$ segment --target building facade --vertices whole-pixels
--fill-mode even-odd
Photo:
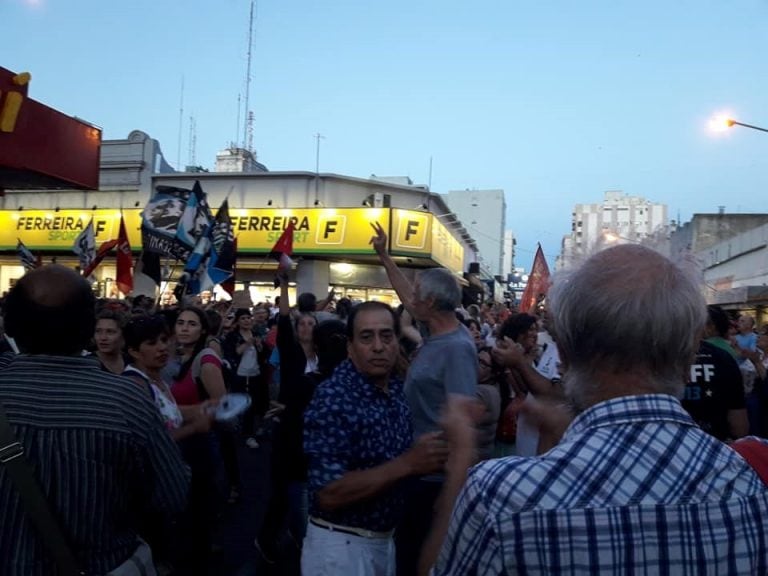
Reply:
[[[768,321],[768,214],[727,214],[723,212],[716,214],[695,214],[693,218],[670,236],[670,254],[675,257],[691,253],[703,271],[707,302],[718,305],[735,313],[747,313],[755,317],[760,326]]]
[[[471,263],[477,262],[478,246],[458,221],[437,217],[450,211],[441,196],[420,188],[330,174],[303,172],[269,172],[258,169],[252,172],[175,173],[164,159],[158,142],[141,131],[133,131],[126,140],[104,141],[102,146],[99,190],[7,190],[0,202],[0,290],[5,291],[24,273],[15,251],[18,238],[46,262],[54,259],[69,266],[77,263],[71,248],[78,234],[93,218],[97,244],[117,237],[121,214],[125,219],[132,250],[138,255],[141,250],[141,212],[159,185],[190,189],[199,180],[214,212],[226,197],[238,241],[237,288],[250,290],[255,301],[274,296],[273,282],[276,263],[267,256],[289,221],[295,221],[294,258],[297,262],[295,290],[325,294],[331,286],[350,298],[391,300],[393,293],[370,243],[373,222],[378,222],[389,231],[391,255],[411,274],[422,267],[443,266],[455,274],[465,286],[469,283],[463,278]],[[109,295],[116,268],[107,259],[94,274],[103,295]],[[170,292],[183,267],[181,262],[165,261],[162,290]],[[155,287],[136,281],[134,293],[154,293]]]
[[[654,203],[642,197],[628,195],[621,191],[606,191],[603,202],[592,204],[576,204],[572,213],[572,233],[563,238],[561,252],[556,268],[560,268],[572,265],[603,245],[615,242],[631,242],[640,243],[666,229],[668,225],[667,208],[666,204]]]
[[[511,230],[505,230],[504,237],[502,276],[508,281],[509,276],[515,274],[515,258],[516,238],[514,232]]]
[[[491,276],[498,277],[504,276],[504,265],[505,251],[507,246],[505,242],[506,226],[506,204],[504,190],[499,189],[489,190],[467,190],[449,191],[444,197],[452,213],[454,213],[475,240],[478,247],[480,264]]]

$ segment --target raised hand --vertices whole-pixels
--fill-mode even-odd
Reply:
[[[496,340],[496,344],[492,351],[493,358],[498,363],[506,367],[511,368],[528,361],[521,346],[504,335],[503,337]]]
[[[441,471],[444,466],[449,454],[449,445],[445,440],[442,432],[433,432],[424,434],[417,438],[410,450],[404,454],[408,462],[413,475],[421,475]]]
[[[387,248],[387,235],[382,226],[377,222],[371,222],[371,225],[375,233],[369,242],[373,247],[378,255],[386,254]]]

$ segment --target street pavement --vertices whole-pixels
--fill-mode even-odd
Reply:
[[[286,543],[282,559],[276,565],[269,565],[264,562],[254,545],[254,541],[266,510],[269,494],[269,462],[271,443],[268,438],[259,438],[260,448],[252,449],[241,444],[238,450],[242,481],[241,498],[234,504],[222,504],[222,511],[214,537],[215,552],[212,557],[209,569],[209,576],[299,576],[299,553],[295,546]]]

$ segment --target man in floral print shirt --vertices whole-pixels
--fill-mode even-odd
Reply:
[[[406,477],[433,472],[441,467],[447,455],[447,447],[437,432],[422,435],[414,444],[410,413],[401,380],[392,375],[398,352],[399,325],[392,309],[384,303],[366,302],[354,308],[349,317],[347,328],[349,358],[337,368],[332,377],[319,386],[305,415],[305,451],[309,459],[310,518],[302,555],[302,572],[309,575],[333,575],[344,574],[395,576],[395,561],[393,531],[402,514],[403,504],[401,481]]]

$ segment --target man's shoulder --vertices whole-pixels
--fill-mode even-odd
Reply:
[[[713,343],[705,340],[701,340],[696,356],[695,364],[700,364],[704,362],[712,362],[733,367],[738,370],[738,364],[734,356],[727,351]]]
[[[75,411],[84,422],[89,419],[123,421],[146,417],[154,406],[145,391],[131,379],[102,370],[97,360],[92,357],[78,357],[36,356],[18,355],[0,373],[0,389],[11,407],[15,407],[35,419],[58,412],[73,420]]]
[[[543,457],[531,457],[509,456],[507,457],[483,461],[471,469],[467,482],[488,502],[490,509],[496,504],[508,512],[515,512],[525,508],[532,495],[540,490],[542,481],[546,479],[557,464],[555,459]]]
[[[345,362],[341,365],[328,377],[317,383],[313,399],[332,399],[340,401],[348,401],[359,393],[359,383],[361,378],[358,372],[349,364]]]
[[[456,329],[446,333],[427,337],[424,341],[423,347],[442,354],[448,348],[458,351],[463,350],[476,354],[476,347],[472,336],[466,327],[460,324]]]

